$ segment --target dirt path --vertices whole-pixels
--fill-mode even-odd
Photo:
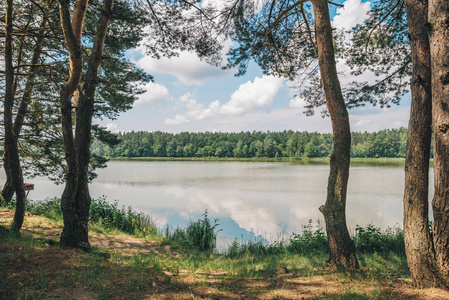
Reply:
[[[412,288],[410,280],[398,279],[393,282],[377,283],[371,283],[367,281],[356,281],[336,279],[329,280],[329,276],[312,276],[305,278],[296,274],[284,273],[268,278],[259,279],[247,278],[233,278],[219,272],[204,274],[188,275],[181,271],[179,275],[167,274],[172,277],[168,284],[160,284],[155,280],[152,287],[147,287],[148,292],[144,298],[151,299],[307,299],[376,299],[375,293],[381,291],[380,299],[449,299],[449,293],[438,289],[426,289],[420,290]],[[156,253],[164,255],[173,255],[168,247],[160,245],[157,241],[153,241],[136,238],[124,235],[91,232],[90,241],[93,246],[112,251],[118,251],[122,255],[130,256],[139,253]],[[61,224],[43,217],[27,214],[22,232],[35,238],[58,241],[62,228]],[[71,287],[61,287],[43,295],[43,299],[97,299],[100,295],[76,285]],[[71,260],[75,261],[77,256],[76,252],[61,251],[56,247],[52,247],[39,257],[39,263],[45,264],[45,260],[54,259],[61,257],[61,261]],[[8,210],[0,209],[0,225],[7,226],[12,220],[13,212]],[[116,295],[113,299],[127,299],[127,295]]]

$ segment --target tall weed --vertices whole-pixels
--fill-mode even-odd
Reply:
[[[388,227],[387,229],[383,231],[378,227],[377,227],[372,224],[370,224],[365,227],[356,226],[356,233],[353,239],[356,247],[357,251],[363,253],[385,253],[392,252],[399,255],[405,255],[405,250],[403,230],[397,227],[393,228]]]
[[[288,250],[293,253],[304,254],[309,254],[313,255],[317,253],[328,253],[328,242],[322,225],[320,221],[318,220],[315,231],[313,228],[312,221],[311,219],[307,225],[303,225],[303,232],[297,234],[293,233],[289,241]]]
[[[238,241],[236,238],[232,243],[226,250],[224,254],[230,258],[234,258],[249,254],[251,255],[263,257],[266,256],[279,255],[284,254],[288,252],[288,244],[284,241],[278,241],[270,243],[262,239],[258,239],[254,241]]]
[[[98,199],[93,199],[91,204],[90,213],[90,222],[92,223],[101,225],[106,228],[117,229],[126,233],[140,235],[157,234],[157,225],[150,216],[141,212],[137,214],[130,205],[127,209],[123,205],[120,209],[117,199],[114,203],[107,202],[105,197],[101,197]]]
[[[189,248],[197,250],[201,252],[210,252],[216,248],[216,233],[222,230],[215,230],[219,226],[218,219],[214,219],[214,222],[212,223],[207,214],[207,209],[203,215],[203,219],[200,219],[196,221],[190,221],[185,228],[180,228],[178,227],[171,232],[168,226],[165,231],[165,236],[169,241],[179,245],[184,248]]]

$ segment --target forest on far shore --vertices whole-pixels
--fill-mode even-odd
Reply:
[[[319,157],[329,157],[333,149],[333,135],[328,133],[324,134],[315,132],[299,132],[290,130],[279,132],[263,132],[259,131],[234,133],[216,132],[191,133],[185,132],[175,134],[158,131],[154,132],[136,131],[116,134],[121,141],[118,145],[111,147],[97,140],[93,142],[91,149],[93,154],[109,157],[229,157],[242,158],[265,157],[302,157],[306,158]],[[369,158],[386,157],[404,158],[406,153],[407,128],[402,127],[398,129],[388,129],[375,132],[352,132],[351,157]]]

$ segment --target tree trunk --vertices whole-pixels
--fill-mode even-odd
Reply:
[[[31,101],[31,97],[34,86],[36,74],[39,67],[37,65],[39,62],[42,49],[43,40],[43,36],[46,29],[47,20],[44,15],[41,22],[39,33],[33,53],[33,56],[31,62],[31,66],[29,72],[29,77],[27,78],[27,82],[25,86],[25,90],[21,100],[13,128],[14,132],[17,138],[19,136],[24,123],[24,119],[28,111],[28,106]],[[6,182],[1,192],[2,197],[5,202],[10,202],[14,194],[14,189],[12,185],[12,178],[11,169],[9,166],[8,161],[4,158],[4,166],[6,177]],[[48,0],[48,5],[51,5],[52,0]]]
[[[11,182],[16,193],[16,208],[11,229],[12,231],[19,232],[23,223],[25,212],[26,197],[24,188],[17,143],[17,136],[13,129],[13,119],[14,89],[14,71],[12,61],[12,34],[13,28],[12,24],[13,10],[13,0],[7,0],[6,5],[6,16],[5,21],[6,25],[5,38],[5,71],[6,75],[5,82],[4,119],[4,147],[5,159],[9,168],[12,181]]]
[[[12,184],[12,179],[11,170],[9,166],[8,161],[4,154],[3,161],[3,167],[5,172],[6,178],[6,180],[1,192],[2,201],[6,202],[4,203],[9,203],[12,199],[14,195],[14,188]]]
[[[67,220],[72,220],[70,230],[63,231],[63,236],[65,233],[65,244],[74,240],[79,242],[68,245],[72,247],[82,248],[85,250],[89,250],[88,233],[88,226],[89,212],[91,201],[88,185],[88,170],[90,159],[90,151],[92,120],[94,109],[94,100],[97,83],[97,74],[103,52],[103,47],[112,13],[113,0],[105,0],[102,9],[102,13],[97,26],[92,52],[86,75],[80,87],[76,98],[75,131],[74,150],[77,156],[77,176],[76,180],[77,184],[76,189],[70,190],[71,194],[69,199],[73,199],[70,209],[70,216],[67,216]],[[82,247],[77,246],[79,243]]]
[[[327,0],[315,0],[313,3],[315,18],[315,27],[319,66],[326,102],[332,122],[334,147],[330,160],[330,171],[328,183],[326,204],[319,209],[325,217],[326,228],[330,251],[330,256],[329,263],[338,267],[351,268],[358,268],[358,263],[355,252],[355,247],[347,229],[345,212],[347,187],[349,174],[350,156],[351,137],[348,114],[342,94],[336,68],[332,36],[332,31]]]
[[[414,286],[419,288],[442,287],[447,287],[447,280],[443,277],[437,264],[429,226],[428,211],[428,180],[431,137],[432,107],[430,59],[430,45],[427,30],[425,25],[427,21],[427,3],[417,0],[405,0],[409,30],[413,72],[411,82],[411,88],[412,100],[408,130],[405,169],[404,207],[404,237],[407,260]]]
[[[434,149],[434,180],[435,188],[433,202],[432,201],[434,215],[433,232],[433,239],[437,260],[445,277],[449,279],[449,1],[445,0],[429,0],[428,20],[431,26],[430,39],[431,68],[432,76],[432,102]]]
[[[72,126],[72,97],[80,82],[82,71],[81,40],[81,32],[87,7],[88,0],[77,0],[75,6],[73,14],[73,21],[70,20],[70,0],[59,0],[59,7],[61,19],[61,26],[63,31],[69,54],[70,73],[68,81],[64,85],[60,92],[61,117],[64,151],[67,164],[66,175],[66,183],[65,188],[61,197],[61,207],[63,215],[64,226],[59,243],[63,246],[78,248],[88,251],[91,248],[88,240],[88,228],[83,219],[79,219],[79,209],[75,198],[78,185],[79,167],[78,162],[78,158],[75,147]]]

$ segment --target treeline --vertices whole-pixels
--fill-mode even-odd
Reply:
[[[262,132],[258,131],[234,133],[213,132],[195,133],[184,132],[176,134],[161,132],[148,132],[140,131],[136,132],[118,133],[121,143],[114,147],[107,146],[97,140],[93,142],[91,150],[93,154],[109,157],[227,157],[242,158],[265,157],[273,158],[278,157],[302,157],[306,158],[319,157],[327,157],[331,155],[333,146],[332,134],[315,133],[290,131],[277,132]],[[376,132],[352,132],[351,156],[365,158],[388,157],[405,157],[407,128],[402,127],[398,129],[389,129]]]

